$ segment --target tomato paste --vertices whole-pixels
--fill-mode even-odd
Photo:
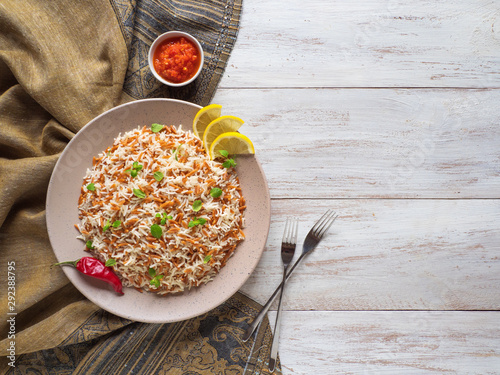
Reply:
[[[159,75],[166,80],[173,83],[181,83],[187,81],[195,75],[200,65],[201,58],[201,54],[195,44],[183,37],[175,37],[164,40],[156,49],[153,56],[153,62],[154,68]]]

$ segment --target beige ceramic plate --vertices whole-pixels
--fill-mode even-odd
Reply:
[[[70,280],[88,299],[109,312],[131,320],[154,323],[179,321],[200,315],[218,306],[238,291],[252,273],[260,258],[266,242],[270,223],[270,197],[266,181],[261,167],[255,156],[237,156],[237,171],[247,204],[245,233],[247,238],[238,245],[236,252],[212,282],[179,295],[161,296],[148,292],[141,293],[132,288],[124,288],[124,296],[118,296],[108,284],[83,275],[71,267],[63,267],[64,271]],[[182,125],[184,130],[191,130],[193,119],[200,107],[191,103],[169,99],[146,99],[125,104],[109,110],[88,123],[71,141],[62,154],[55,167],[49,185],[47,199],[47,225],[50,241],[58,261],[75,260],[88,255],[84,250],[85,244],[75,237],[79,234],[73,225],[79,222],[77,204],[83,179],[87,169],[92,166],[92,157],[97,155],[111,145],[118,134],[140,126],[155,123]]]

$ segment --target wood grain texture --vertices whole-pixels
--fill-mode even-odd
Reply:
[[[330,312],[284,311],[280,344],[280,356],[284,374],[297,375],[370,374],[412,375],[447,374],[475,374],[479,375],[498,374],[500,367],[500,331],[497,312],[443,312],[429,311],[411,312],[397,311],[379,312],[375,311],[363,312],[358,311]],[[275,314],[269,314],[273,323]]]
[[[251,138],[268,179],[271,196],[276,198],[500,198],[500,113],[498,109],[500,90],[422,89],[417,90],[395,89],[316,89],[256,90],[220,89],[213,100],[223,106],[223,114],[237,115],[246,121],[240,131]]]
[[[307,257],[291,279],[285,292],[280,355],[284,374],[498,374],[500,370],[500,256],[500,51],[499,2],[491,0],[410,1],[396,0],[329,1],[325,0],[269,2],[262,0],[245,0],[238,40],[213,102],[223,104],[223,114],[239,116],[246,121],[240,131],[252,139],[268,180],[272,201],[272,221],[268,240],[261,262],[241,290],[263,304],[281,281],[280,241],[286,217],[294,215],[300,218],[300,241],[326,208],[335,208],[341,215],[319,247]],[[275,311],[270,311],[270,321],[274,322]]]
[[[500,227],[500,202],[496,200],[355,200],[275,200],[272,205],[272,223],[265,251],[257,268],[241,290],[263,304],[281,281],[280,245],[286,216],[296,215],[300,220],[299,243],[295,258],[300,254],[301,244],[309,229],[327,208],[334,208],[340,215],[328,234],[315,250],[306,257],[289,281],[283,303],[286,310],[498,310],[500,306]]]
[[[309,1],[291,0],[281,4],[264,0],[254,0],[245,2],[238,40],[221,83],[221,87],[470,87],[500,87],[500,72],[498,68],[500,61],[500,28],[498,22],[500,12],[497,1],[487,0],[451,0],[446,2],[389,0],[341,1],[313,0]]]

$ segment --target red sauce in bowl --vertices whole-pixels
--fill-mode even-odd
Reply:
[[[201,60],[201,52],[193,42],[181,36],[177,37],[169,38],[160,43],[154,52],[153,57],[153,65],[155,70],[161,77],[170,82],[175,83],[181,83],[186,81],[193,77],[199,69]]]

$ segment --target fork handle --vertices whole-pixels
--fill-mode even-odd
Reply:
[[[271,373],[274,371],[276,364],[278,352],[278,346],[280,333],[281,317],[282,303],[282,299],[284,292],[284,287],[287,277],[287,271],[286,266],[283,271],[283,278],[279,301],[274,330],[273,338],[271,346],[270,355],[269,360],[268,367]]]
[[[257,316],[249,326],[245,332],[242,339],[245,343],[251,337],[254,332],[256,328],[262,320],[271,306],[271,305],[276,298],[278,294],[282,288],[284,281],[282,281],[268,300],[261,310]],[[302,253],[301,255],[289,270],[286,274],[286,281],[288,279],[296,267],[304,257],[308,253]]]

